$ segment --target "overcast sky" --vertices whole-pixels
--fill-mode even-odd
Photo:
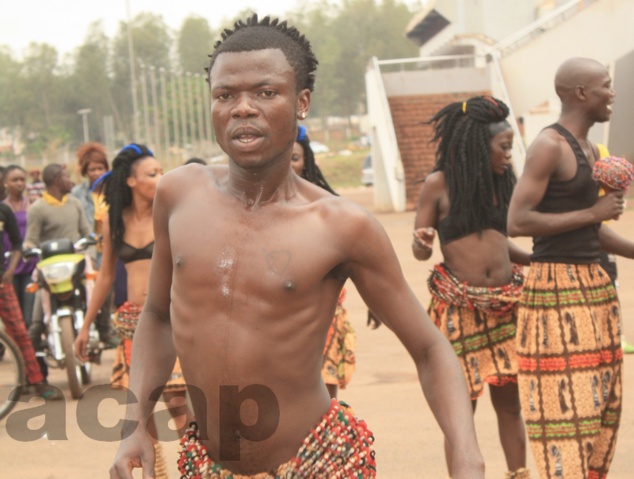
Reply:
[[[118,30],[119,22],[127,19],[126,0],[0,0],[0,45],[8,45],[16,55],[20,55],[30,42],[47,43],[56,47],[61,55],[72,52],[74,48],[82,44],[87,31],[87,26],[95,20],[102,19],[106,34],[112,38]],[[139,13],[148,11],[162,15],[166,23],[173,29],[178,29],[186,17],[193,14],[205,17],[214,29],[219,27],[223,19],[231,18],[243,9],[251,8],[261,15],[270,14],[280,16],[301,4],[301,0],[128,0],[132,17]]]

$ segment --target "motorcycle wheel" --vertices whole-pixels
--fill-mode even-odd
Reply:
[[[83,393],[81,384],[82,382],[80,366],[75,356],[74,349],[74,344],[75,336],[73,328],[71,315],[58,318],[61,331],[61,337],[62,347],[65,357],[65,364],[70,392],[73,399],[79,399]]]
[[[80,366],[81,380],[83,385],[87,385],[91,383],[91,380],[92,364],[88,362]]]
[[[26,384],[26,372],[23,358],[18,347],[9,335],[0,329],[0,350],[2,354],[0,357],[0,419],[4,418],[14,407],[18,402],[21,391],[21,387]]]
[[[79,367],[81,382],[83,385],[87,385],[91,383],[92,363],[88,361],[78,366]],[[75,310],[75,315],[76,325],[83,325],[84,321],[84,315],[82,307],[83,307],[83,303],[79,308]]]

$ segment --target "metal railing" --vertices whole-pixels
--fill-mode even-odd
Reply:
[[[553,11],[493,45],[490,49],[485,50],[485,54],[497,53],[502,56],[512,50],[522,45],[548,30],[562,23],[585,8],[585,7],[600,0],[571,0],[553,10]]]

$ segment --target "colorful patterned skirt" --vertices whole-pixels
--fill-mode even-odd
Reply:
[[[438,264],[434,268],[427,283],[432,297],[428,312],[431,318],[453,346],[462,366],[472,400],[476,400],[483,392],[484,385],[503,386],[516,380],[517,369],[515,337],[516,327],[516,310],[523,283],[523,276],[519,266],[514,266],[511,284],[500,287],[477,287],[462,283],[442,264]]]
[[[110,382],[112,387],[117,389],[128,388],[133,336],[141,314],[142,307],[129,302],[126,302],[117,309],[115,317],[113,321],[113,326],[120,336],[120,340],[115,353],[115,358]],[[172,374],[165,386],[164,392],[177,391],[186,391],[186,386],[180,365],[179,359],[177,358]]]
[[[373,448],[374,437],[363,421],[356,418],[348,405],[333,399],[330,407],[318,425],[311,430],[294,458],[278,467],[275,471],[246,475],[234,474],[211,459],[205,446],[201,444],[197,424],[192,422],[181,441],[181,448],[178,466],[182,478],[205,479],[323,479],[327,478],[356,479],[376,478],[375,454]]]
[[[597,263],[573,265],[550,263],[532,263],[527,278],[518,313],[518,333],[517,337],[520,397],[530,443],[541,478],[602,479],[606,477],[613,456],[622,408],[622,387],[621,376],[622,358],[619,323],[620,312],[617,296],[608,276]]]
[[[327,339],[324,351],[324,357],[322,369],[322,377],[325,383],[329,385],[334,385],[344,389],[349,382],[356,366],[355,350],[356,346],[356,338],[355,333],[348,319],[347,312],[342,304],[345,297],[345,288],[340,295],[334,318],[328,332]]]

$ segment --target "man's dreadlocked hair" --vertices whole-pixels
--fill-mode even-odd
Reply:
[[[316,163],[314,153],[310,145],[310,139],[305,133],[300,130],[300,135],[296,140],[302,147],[304,154],[304,165],[301,173],[301,177],[314,184],[324,189],[334,195],[339,196],[330,186],[324,177],[320,169]]]
[[[205,69],[208,75],[207,81],[210,81],[211,70],[217,58],[221,53],[230,52],[243,52],[270,49],[280,49],[284,54],[288,62],[295,72],[297,92],[303,89],[314,90],[315,72],[318,62],[313,52],[309,41],[294,27],[288,26],[286,21],[281,22],[277,19],[271,19],[268,15],[259,21],[257,14],[244,21],[240,20],[234,23],[234,30],[226,29],[221,34],[222,39],[214,45],[214,51],[209,57],[211,58],[209,66]]]
[[[131,205],[132,201],[132,190],[127,184],[127,178],[132,175],[134,165],[140,160],[149,157],[154,157],[153,153],[147,146],[133,143],[124,147],[115,158],[112,163],[112,169],[104,181],[105,195],[105,200],[108,205],[110,233],[111,239],[113,243],[113,250],[118,253],[122,245],[125,231],[125,227],[123,219],[123,210]]]
[[[479,232],[490,224],[495,207],[506,217],[512,191],[516,181],[512,168],[508,168],[503,175],[496,175],[492,173],[490,151],[490,141],[499,131],[500,122],[508,126],[506,119],[509,113],[508,107],[501,101],[489,96],[478,96],[463,102],[452,103],[439,111],[428,123],[434,125],[434,136],[431,143],[440,140],[436,152],[436,163],[433,171],[443,171],[448,185],[450,205],[450,215],[457,219],[457,223],[462,233]],[[497,200],[497,206],[493,207],[494,193]]]

